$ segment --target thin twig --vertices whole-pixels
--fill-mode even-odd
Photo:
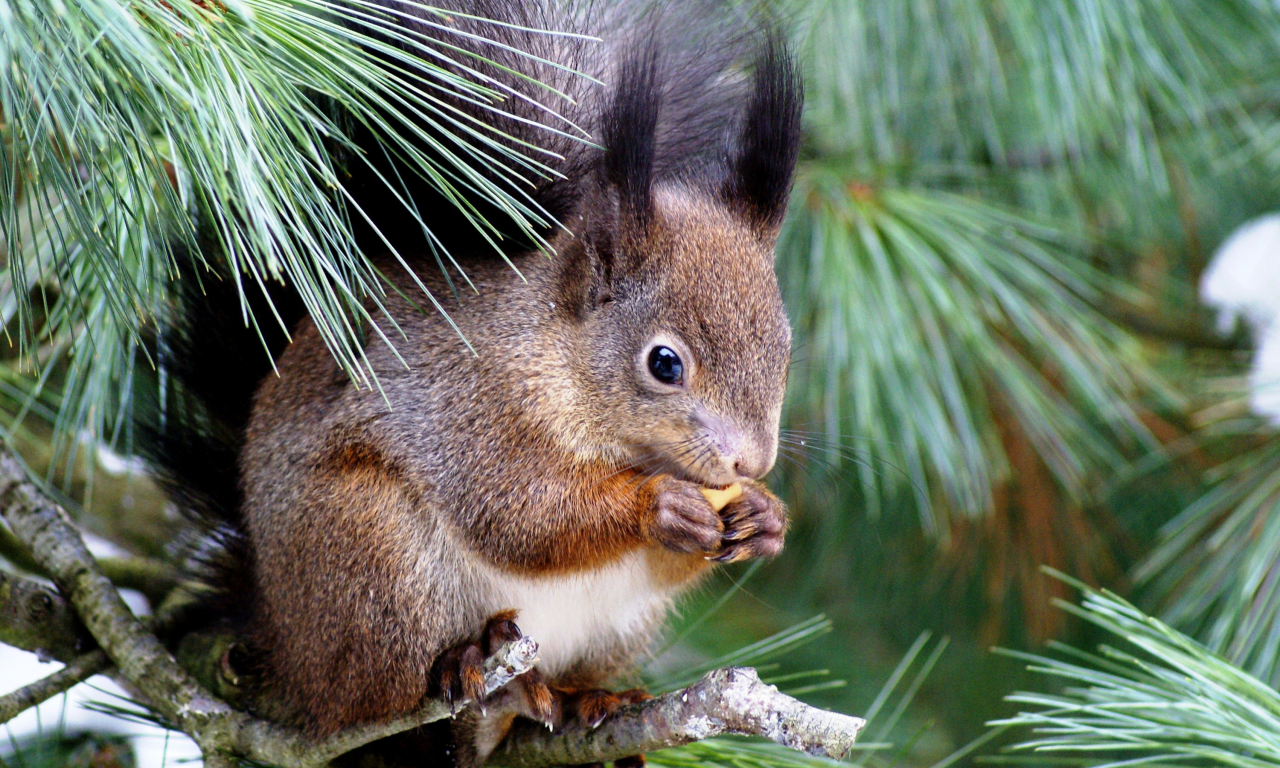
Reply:
[[[40,566],[30,554],[25,546],[7,526],[0,525],[0,556],[16,567],[27,572],[40,574]]]
[[[121,677],[113,673],[110,658],[99,648],[69,658],[68,654],[52,655],[35,648],[24,648],[66,662],[66,666],[50,675],[13,692],[0,697],[0,724],[7,722],[25,710],[38,705],[97,674],[106,673],[114,677]],[[46,625],[43,629],[49,633],[41,645],[52,644],[69,648],[93,644],[77,618],[70,628]],[[179,606],[162,612],[148,619],[147,624],[154,631],[163,633],[181,619],[183,608]],[[0,642],[7,642],[9,627],[0,621]],[[55,600],[66,604],[60,596],[52,595]],[[70,606],[63,605],[63,610],[70,611]],[[122,684],[128,685],[128,680],[121,680]]]
[[[112,557],[99,560],[99,564],[105,574],[118,588],[133,589],[144,595],[153,607],[158,607],[179,583],[179,575],[176,569],[163,561],[145,557],[130,557],[120,558]]]
[[[600,763],[727,734],[760,736],[802,752],[839,759],[849,752],[865,723],[862,719],[811,707],[761,682],[754,669],[729,668],[712,671],[692,686],[620,710],[593,729],[578,723],[550,732],[540,727],[523,725],[512,732],[489,759],[492,764],[515,768],[544,768],[552,766]]]
[[[6,723],[24,711],[39,705],[45,701],[66,691],[83,681],[108,669],[111,665],[109,658],[99,649],[78,657],[59,671],[10,693],[0,697],[0,724]]]

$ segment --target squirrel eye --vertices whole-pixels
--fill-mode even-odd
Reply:
[[[664,346],[655,346],[648,356],[648,367],[653,376],[662,383],[672,385],[682,384],[684,365],[679,356],[671,348]]]

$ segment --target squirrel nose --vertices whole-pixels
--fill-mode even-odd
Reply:
[[[766,456],[764,451],[755,450],[746,446],[734,459],[734,470],[739,476],[752,479],[759,479],[768,473],[774,463],[773,456]]]
[[[725,419],[700,410],[693,415],[695,423],[709,432],[718,448],[721,471],[730,472],[739,478],[757,479],[767,474],[774,464],[776,449],[774,439],[761,436],[754,436]]]
[[[760,429],[752,433],[740,434],[732,454],[733,469],[739,477],[754,479],[762,478],[771,470],[776,460],[777,444],[776,435]]]

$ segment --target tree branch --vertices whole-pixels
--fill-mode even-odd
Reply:
[[[104,673],[113,675],[110,658],[99,648],[72,657],[73,652],[96,644],[63,598],[35,582],[0,572],[0,612],[7,620],[0,620],[0,642],[67,663],[65,667],[42,679],[0,697],[0,725],[7,722],[25,710],[36,706],[97,674]],[[10,601],[22,604],[34,604],[43,613],[46,609],[47,600],[55,607],[48,613],[58,618],[28,625],[22,632],[15,632],[13,616],[8,606]],[[180,606],[157,613],[148,623],[153,632],[166,632],[181,616],[184,609]],[[29,593],[28,600],[10,599],[14,593]],[[24,642],[24,633],[32,642]]]
[[[9,453],[0,454],[0,504],[6,522],[75,609],[82,621],[118,669],[162,714],[200,742],[202,733],[212,726],[221,726],[233,711],[204,692],[176,662],[158,640],[134,616],[92,556],[63,510],[45,496],[28,478],[22,465]]]
[[[261,720],[234,710],[205,691],[178,663],[154,635],[134,616],[84,544],[65,512],[28,479],[25,469],[10,453],[0,451],[0,512],[44,573],[48,573],[66,599],[29,580],[5,574],[0,605],[11,611],[2,633],[20,647],[45,647],[51,638],[71,637],[70,627],[78,626],[67,608],[68,602],[119,672],[164,718],[192,737],[214,764],[229,754],[278,765],[318,766],[350,749],[449,715],[448,704],[433,700],[420,711],[390,722],[352,728],[318,743],[309,739],[299,730]],[[537,643],[527,638],[505,646],[487,661],[486,690],[491,692],[531,668],[536,661]],[[92,661],[18,692],[11,702],[33,699],[67,682],[93,664]]]
[[[511,768],[546,768],[551,766],[601,763],[636,754],[641,754],[726,734],[760,736],[798,751],[839,759],[849,752],[865,720],[811,707],[761,682],[754,669],[729,668],[713,671],[688,688],[619,710],[594,729],[575,723],[551,733],[540,727],[523,725],[511,733],[490,758],[490,763]]]
[[[68,662],[93,645],[92,640],[69,603],[55,591],[34,580],[0,570],[0,642],[38,654],[43,658]]]
[[[24,711],[68,690],[81,682],[108,669],[111,664],[107,655],[100,650],[95,650],[76,658],[59,671],[10,693],[0,697],[0,723],[6,723]]]
[[[145,596],[153,607],[158,606],[179,582],[178,571],[163,561],[147,557],[108,557],[98,561],[104,573],[118,587],[137,590]],[[41,576],[46,576],[39,564],[13,532],[6,526],[0,524],[0,555],[21,570]]]
[[[125,680],[165,719],[194,739],[207,757],[216,763],[225,754],[236,754],[273,763],[272,755],[253,750],[258,743],[247,735],[275,736],[267,745],[303,738],[296,730],[264,722],[237,711],[210,695],[181,668],[160,641],[134,616],[88,550],[64,511],[28,479],[25,469],[11,453],[0,451],[0,512],[15,535],[23,542],[43,572],[48,574]]]

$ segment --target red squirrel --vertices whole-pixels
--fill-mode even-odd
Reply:
[[[169,336],[168,360],[185,404],[203,403],[205,416],[170,419],[152,454],[181,502],[215,509],[226,608],[238,618],[273,713],[319,735],[415,709],[430,697],[482,699],[480,665],[496,645],[526,633],[540,643],[537,668],[420,743],[462,766],[480,765],[519,715],[552,724],[577,716],[593,723],[644,693],[611,694],[603,688],[647,649],[672,603],[716,563],[775,556],[784,544],[787,510],[761,481],[773,465],[790,353],[790,332],[773,267],[773,252],[799,150],[801,91],[793,62],[778,35],[740,23],[709,31],[718,16],[674,10],[656,16],[550,3],[474,2],[455,9],[513,24],[497,28],[462,18],[449,23],[535,51],[606,84],[544,66],[531,73],[572,94],[568,117],[590,131],[596,143],[561,141],[556,176],[530,175],[533,198],[563,225],[548,235],[550,249],[512,249],[509,264],[451,248],[474,288],[454,288],[426,257],[414,269],[448,314],[422,309],[420,284],[390,257],[374,258],[391,281],[381,332],[396,340],[394,353],[367,327],[365,352],[379,389],[359,388],[335,363],[305,314],[269,373],[208,351],[217,327],[186,316]],[[522,120],[493,118],[503,130],[534,143],[549,120],[530,100],[509,107]],[[527,34],[517,25],[598,35],[602,44]],[[735,484],[744,492],[717,512],[700,491]],[[222,443],[202,455],[198,426]],[[229,377],[251,373],[251,382],[222,386]]]

